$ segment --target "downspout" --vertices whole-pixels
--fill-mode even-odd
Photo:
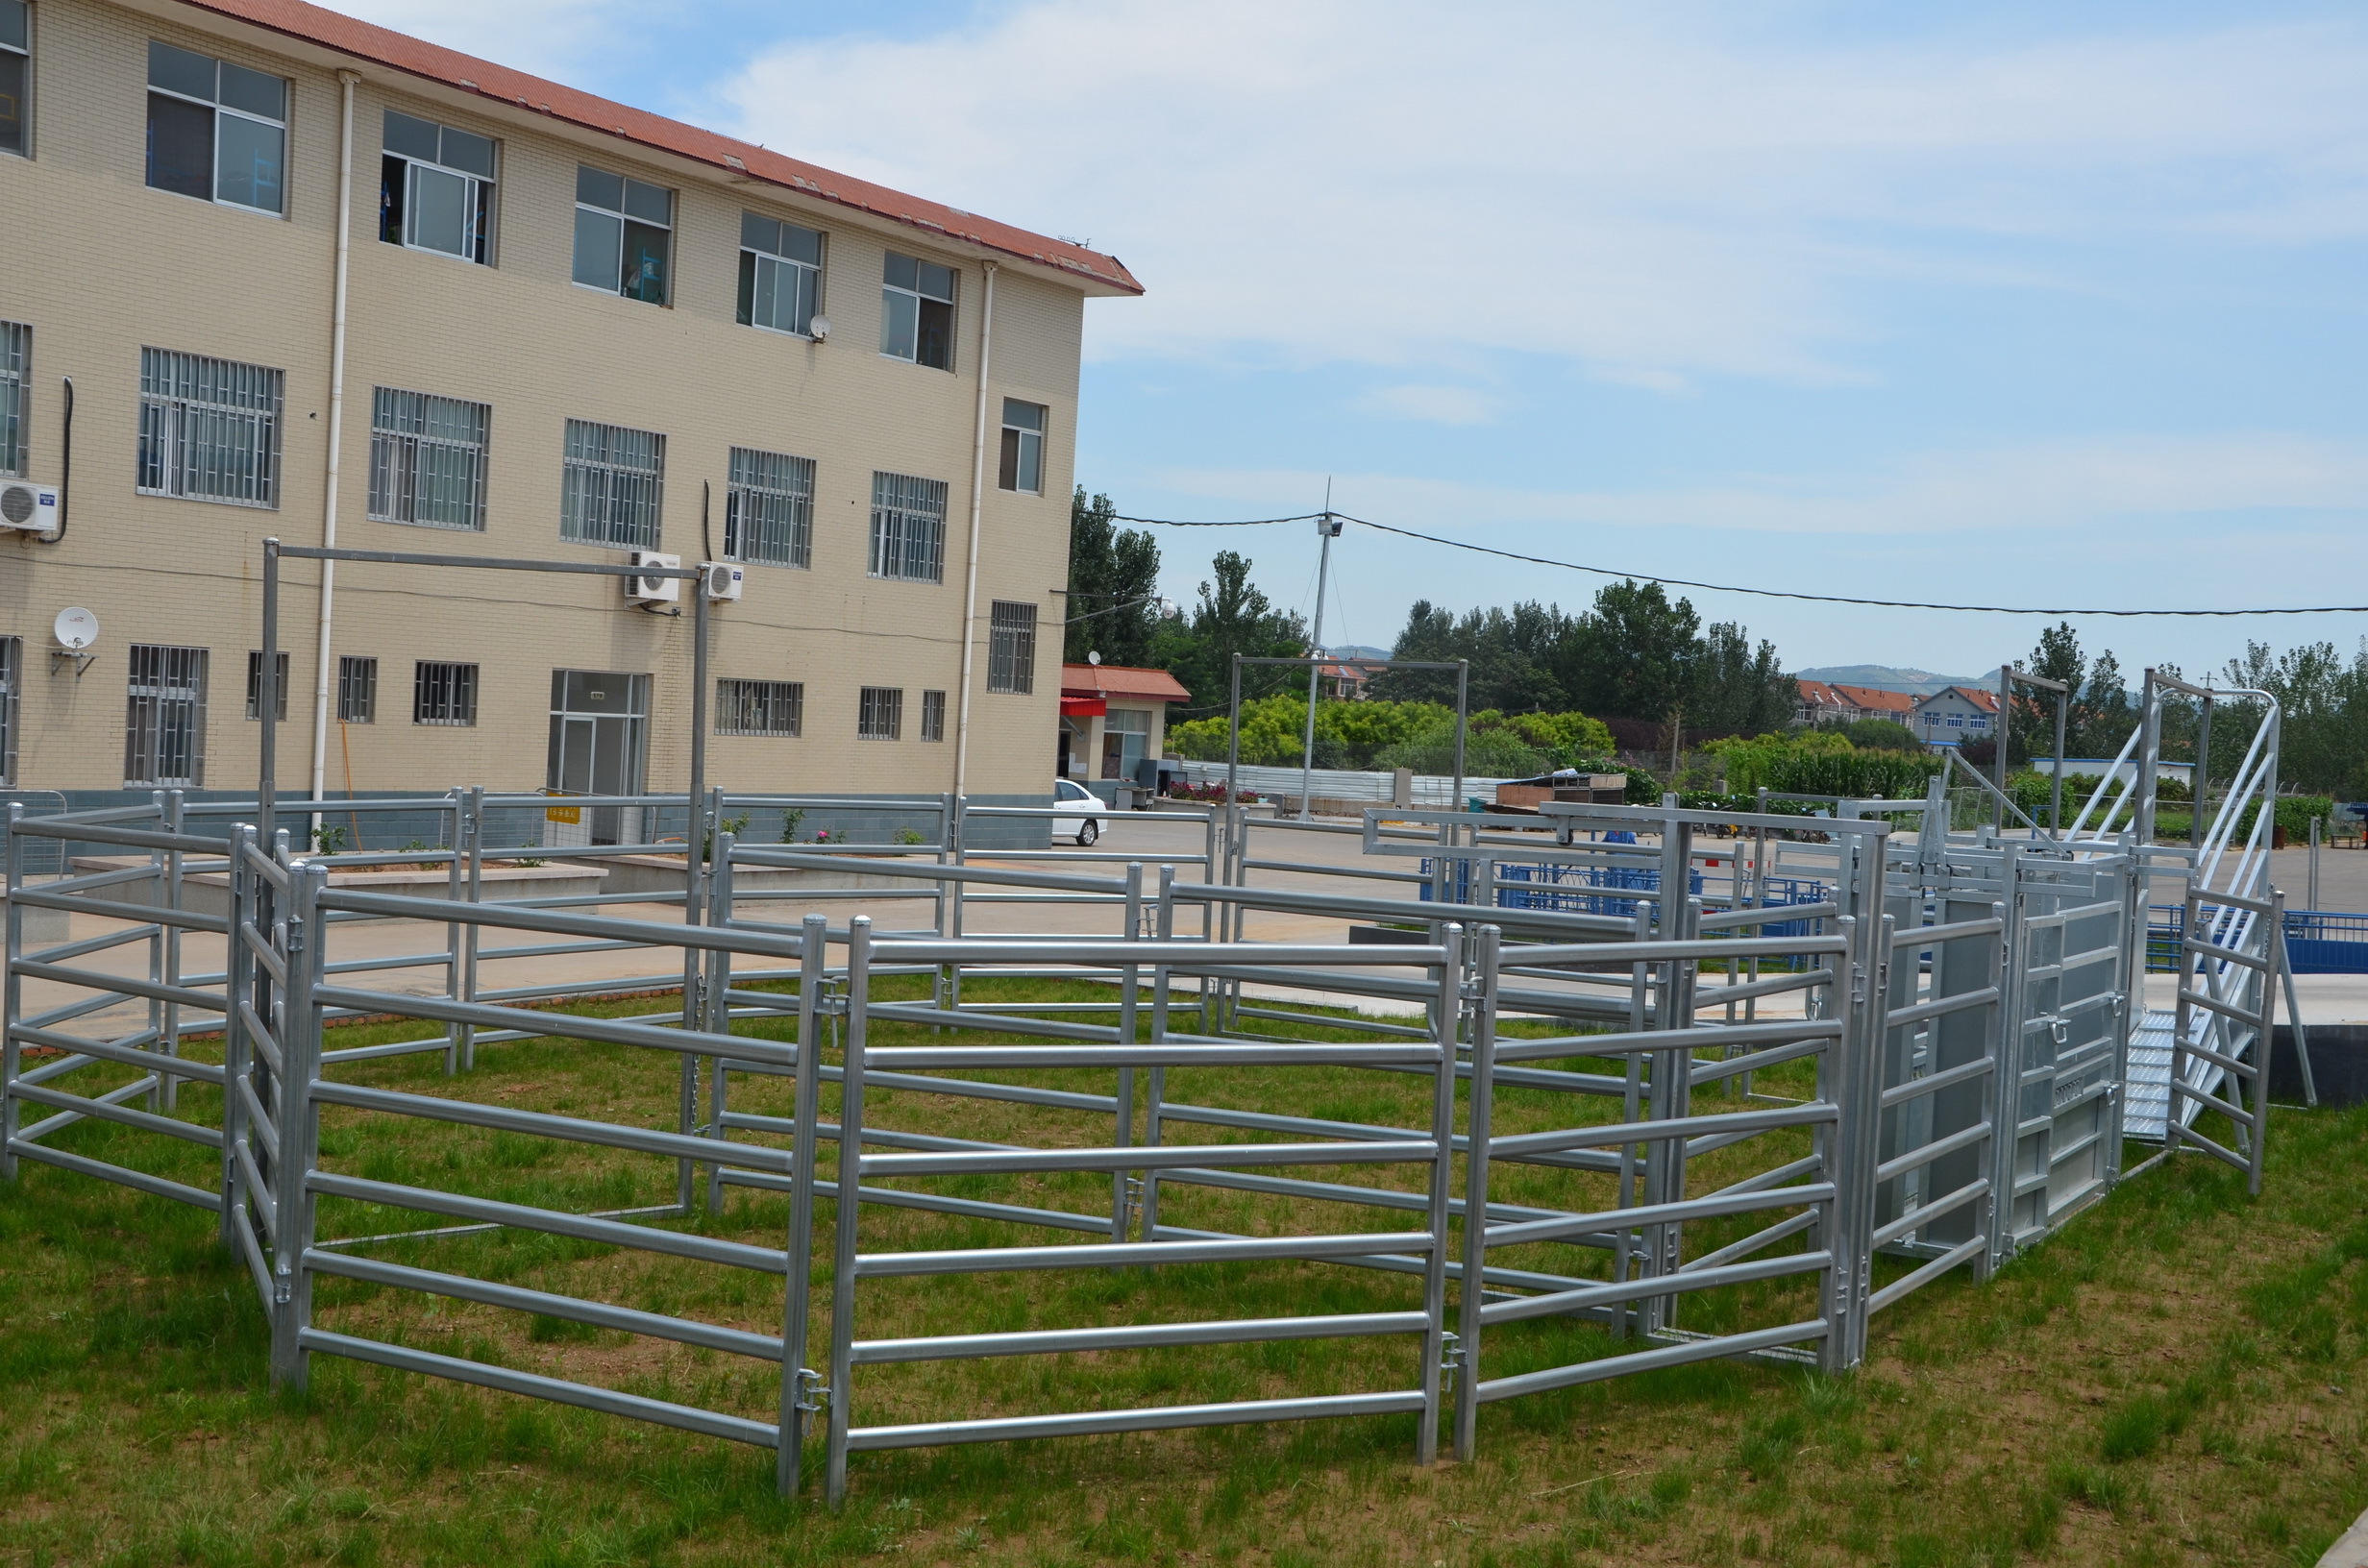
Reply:
[[[992,323],[998,262],[985,261],[985,278],[979,344],[974,455],[974,482],[972,491],[953,790],[957,798],[966,793],[967,750],[971,723],[976,592],[981,538]]]
[[[341,462],[342,419],[348,331],[348,293],[352,210],[355,100],[358,75],[341,70],[341,118],[329,415],[322,536],[323,548],[335,547]],[[326,739],[329,711],[335,561],[324,560],[321,565],[315,696],[309,788],[311,800],[320,801],[325,789]],[[316,809],[312,828],[320,826]]]

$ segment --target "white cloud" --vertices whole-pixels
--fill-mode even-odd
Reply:
[[[1454,426],[1473,426],[1491,423],[1505,406],[1502,398],[1472,388],[1448,385],[1404,384],[1374,388],[1360,399],[1357,405],[1364,411],[1387,418]]]
[[[1860,379],[1856,290],[1904,275],[2022,286],[2090,286],[2017,257],[2012,247],[2034,238],[2093,242],[2176,233],[2234,243],[2293,243],[2368,233],[2368,31],[2353,26],[2245,26],[2000,41],[1995,33],[1869,44],[1783,34],[1764,11],[1703,12],[1541,0],[1457,11],[1402,0],[1215,1],[1188,8],[1141,0],[1024,0],[950,32],[916,39],[793,43],[761,56],[728,88],[748,135],[832,165],[1050,232],[1086,233],[1138,269],[1149,297],[1092,311],[1091,351],[1402,365],[1508,353],[1557,357],[1603,378],[1673,391],[1703,376],[1738,375],[1810,383]]]

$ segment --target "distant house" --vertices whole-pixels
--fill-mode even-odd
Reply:
[[[1915,699],[1903,693],[1862,686],[1836,684],[1811,679],[1797,679],[1795,723],[1815,726],[1839,726],[1866,718],[1884,719],[1909,726],[1913,715]]]
[[[1989,739],[1995,732],[1999,699],[1995,692],[1965,686],[1952,686],[1914,700],[1912,727],[1918,739],[1935,747],[1961,746],[1967,742]]]
[[[1333,660],[1319,665],[1320,693],[1324,697],[1345,701],[1362,700],[1367,695],[1371,671],[1363,665]]]
[[[1056,776],[1081,780],[1101,779],[1137,783],[1142,761],[1163,756],[1167,705],[1187,699],[1190,695],[1170,672],[1156,669],[1086,664],[1063,664],[1060,698],[1060,730],[1056,758]]]

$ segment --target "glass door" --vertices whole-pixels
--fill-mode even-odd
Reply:
[[[626,796],[641,794],[645,785],[648,674],[556,670],[554,674],[547,774],[547,790],[557,795]],[[587,843],[598,845],[643,841],[643,813],[613,806],[595,806],[586,813]]]

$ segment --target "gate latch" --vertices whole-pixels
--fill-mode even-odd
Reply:
[[[794,1375],[795,1385],[794,1408],[802,1412],[814,1413],[826,1410],[829,1407],[832,1391],[824,1382],[821,1372],[808,1368],[800,1368]]]

